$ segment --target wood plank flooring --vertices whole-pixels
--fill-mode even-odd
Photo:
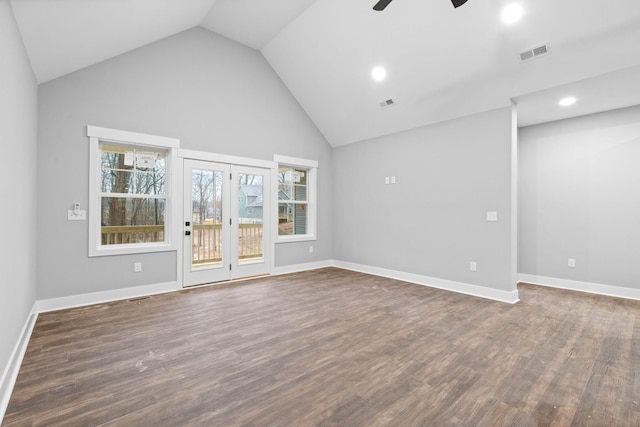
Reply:
[[[640,302],[526,285],[519,286],[521,303],[510,305],[344,270],[330,268],[150,297],[42,314],[38,318],[3,424],[7,426],[176,426],[180,425],[235,426],[640,426]]]

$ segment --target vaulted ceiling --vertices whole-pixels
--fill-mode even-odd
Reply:
[[[525,13],[519,22],[509,25],[501,23],[500,14],[508,0],[471,0],[455,10],[450,0],[394,0],[382,13],[371,10],[375,0],[103,0],[10,0],[38,82],[44,82],[199,25],[260,51],[333,147],[508,105],[514,98],[518,104],[521,126],[640,103],[640,1],[634,0],[509,0],[521,4]],[[551,54],[521,64],[519,52],[548,42]],[[557,99],[568,94],[579,98],[574,110],[558,108]],[[373,81],[370,74],[373,66],[385,66],[388,78],[380,82]],[[380,102],[393,99],[393,107],[381,108]]]

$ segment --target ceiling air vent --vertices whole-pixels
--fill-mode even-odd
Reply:
[[[524,51],[519,54],[520,60],[522,62],[526,62],[532,60],[536,58],[550,54],[550,47],[549,43],[548,43],[532,48],[528,49]]]
[[[389,108],[396,104],[394,102],[392,99],[388,99],[379,103],[380,108],[383,109]]]

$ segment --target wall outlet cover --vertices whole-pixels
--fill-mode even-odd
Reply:
[[[86,211],[84,210],[79,210],[77,214],[72,210],[68,210],[68,220],[71,221],[79,221],[86,220]]]

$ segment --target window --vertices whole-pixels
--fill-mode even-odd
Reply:
[[[101,174],[101,184],[100,201],[101,245],[132,244],[151,242],[166,242],[165,226],[167,193],[166,188],[166,163],[167,151],[144,149],[133,146],[100,142]]]
[[[278,162],[277,182],[278,202],[278,241],[293,241],[316,240],[316,186],[317,162],[275,155],[273,160]]]
[[[88,126],[91,147],[90,196],[90,256],[108,255],[149,252],[173,249],[171,242],[171,220],[172,216],[171,190],[175,187],[171,180],[171,165],[180,141],[173,139]]]

